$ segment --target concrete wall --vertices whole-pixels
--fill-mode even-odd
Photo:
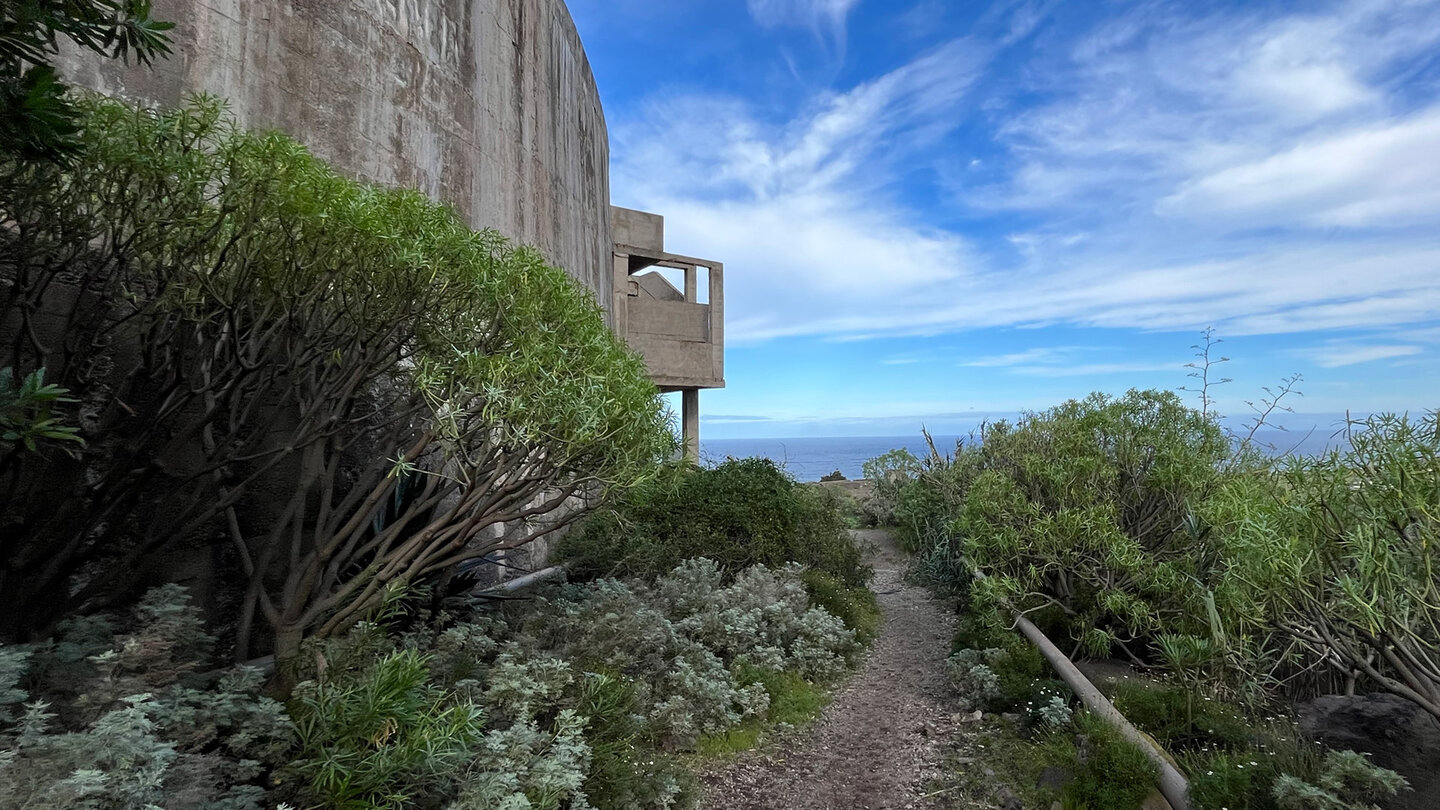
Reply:
[[[126,67],[70,51],[59,66],[71,82],[149,103],[172,104],[198,90],[228,98],[233,112],[246,126],[280,128],[350,175],[385,184],[416,188],[457,208],[475,228],[492,227],[515,240],[534,245],[594,291],[608,311],[612,300],[611,241],[608,177],[608,135],[596,85],[577,32],[562,0],[155,0],[154,18],[174,21],[175,54],[150,69]]]

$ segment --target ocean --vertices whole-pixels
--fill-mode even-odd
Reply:
[[[921,459],[929,453],[922,435],[914,436],[766,438],[701,440],[701,462],[708,465],[718,464],[728,457],[741,458],[756,456],[769,458],[800,482],[813,482],[837,470],[848,479],[863,478],[863,462],[895,449],[904,448]],[[1288,431],[1268,430],[1260,431],[1255,438],[1257,445],[1273,456],[1319,454],[1343,441],[1332,438],[1330,429],[1309,432],[1293,430]],[[953,452],[958,435],[936,435],[935,448],[946,454]]]
[[[705,440],[702,435],[701,459],[704,464],[722,463],[727,457],[742,458],[756,456],[769,458],[800,482],[814,482],[838,469],[848,479],[863,478],[862,466],[864,462],[895,449],[904,448],[921,459],[929,453],[922,435],[911,436],[887,437],[820,437]],[[935,436],[936,447],[943,453],[952,452],[957,436]]]

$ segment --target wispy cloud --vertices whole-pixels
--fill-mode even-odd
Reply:
[[[1282,225],[1359,227],[1378,226],[1389,228],[1440,223],[1440,163],[1433,156],[1440,153],[1440,108],[1416,116],[1352,129],[1306,141],[1284,151],[1200,176],[1159,202],[1159,211],[1169,215],[1219,219],[1249,228]]]
[[[1036,348],[1018,352],[985,357],[961,363],[961,367],[1005,369],[1008,373],[1030,376],[1061,377],[1099,377],[1108,375],[1156,372],[1166,372],[1174,374],[1181,364],[1172,361],[1162,362],[1084,362],[1085,355],[1093,353],[1090,348],[1079,346],[1061,346]]]
[[[773,421],[773,417],[758,415],[742,415],[714,414],[702,413],[701,417],[702,421],[719,424],[722,423],[761,423]]]
[[[1045,347],[1031,349],[1019,352],[985,357],[961,363],[965,367],[1009,367],[1030,365],[1040,363],[1051,365],[1066,361],[1082,348],[1080,347]]]
[[[1308,358],[1317,365],[1324,368],[1335,368],[1355,365],[1383,360],[1410,357],[1421,354],[1424,350],[1421,346],[1411,345],[1362,345],[1333,343],[1325,346],[1297,351],[1298,355]]]
[[[1010,369],[1013,373],[1032,376],[1061,377],[1101,377],[1109,375],[1131,375],[1143,373],[1162,372],[1174,375],[1177,367],[1175,363],[1092,363],[1086,364],[1029,366],[1017,366]]]
[[[669,242],[677,249],[725,260],[729,337],[738,344],[794,335],[860,338],[929,334],[991,326],[1065,325],[1183,331],[1214,325],[1231,336],[1433,325],[1440,296],[1440,167],[1440,102],[1433,83],[1403,82],[1440,44],[1440,2],[1367,0],[1290,14],[1247,9],[1196,15],[1187,4],[1137,4],[1097,27],[1045,32],[1045,47],[1026,50],[1045,13],[1012,14],[1006,33],[960,36],[874,78],[812,97],[783,112],[729,96],[657,95],[639,119],[617,125],[613,186],[620,201],[666,214]],[[755,1],[749,9],[763,25],[842,24],[855,3]],[[977,367],[1024,367],[1023,356],[971,360]],[[1097,362],[1076,374],[1151,370]],[[940,163],[944,188],[915,187]]]
[[[860,0],[747,0],[747,8],[753,19],[763,27],[772,28],[787,26],[807,28],[813,31],[818,37],[827,38],[834,44],[843,46],[846,36],[846,26],[849,13],[858,4]]]

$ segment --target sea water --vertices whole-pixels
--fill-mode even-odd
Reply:
[[[798,481],[811,482],[838,471],[848,479],[863,478],[863,462],[902,447],[918,458],[927,457],[929,449],[922,434],[909,436],[769,438],[701,440],[701,462],[707,465],[719,464],[729,457],[742,458],[755,456],[769,458]],[[1295,455],[1315,455],[1343,446],[1343,438],[1334,436],[1331,430],[1292,431],[1264,430],[1257,432],[1253,440],[1257,448],[1272,456]],[[943,455],[953,454],[957,440],[968,442],[977,440],[971,436],[938,435],[934,437],[935,448]]]

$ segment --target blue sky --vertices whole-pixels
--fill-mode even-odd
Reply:
[[[908,435],[924,423],[945,433],[984,416],[1040,408],[1096,390],[1181,387],[1200,331],[1215,327],[1232,381],[1217,390],[1221,410],[1232,417],[1289,374],[1302,374],[1296,422],[1333,420],[1336,413],[1428,409],[1440,404],[1440,1],[1270,2],[942,2],[938,0],[569,0],[602,94],[611,133],[613,201],[665,215],[669,250],[722,260],[726,268],[728,389],[702,393],[705,436]]]

